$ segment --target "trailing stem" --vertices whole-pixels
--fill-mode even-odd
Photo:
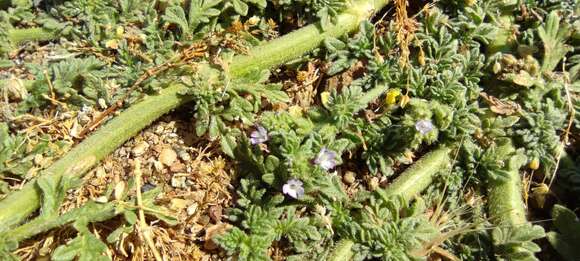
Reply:
[[[533,255],[542,249],[532,241],[546,236],[542,227],[538,225],[534,225],[526,220],[526,211],[522,193],[521,177],[519,173],[519,168],[526,162],[526,157],[517,153],[512,144],[508,143],[499,147],[496,152],[499,155],[505,155],[504,165],[506,165],[505,169],[498,170],[498,175],[502,175],[502,179],[488,182],[488,213],[491,223],[495,226],[491,233],[493,241],[495,255],[499,257],[503,260],[539,260]]]
[[[35,27],[33,28],[19,29],[15,29],[9,30],[7,34],[9,41],[12,45],[16,45],[28,41],[46,41],[55,39],[59,37],[59,32],[57,31],[39,27]]]
[[[431,184],[435,175],[442,170],[444,170],[451,160],[451,148],[443,146],[434,151],[430,152],[406,170],[392,183],[387,188],[377,190],[377,192],[385,201],[391,197],[396,196],[402,196],[405,202],[409,202],[417,195]],[[348,239],[342,239],[337,244],[330,256],[329,260],[335,261],[350,260],[353,255],[352,250],[354,242]]]
[[[155,120],[169,111],[192,99],[179,94],[188,88],[179,84],[175,84],[163,90],[157,95],[147,97],[124,111],[82,142],[40,174],[58,180],[64,175],[81,177],[102,159]],[[387,4],[388,0],[371,0],[369,1],[356,1],[344,12],[338,16],[338,22],[334,25],[329,26],[325,31],[321,31],[319,24],[310,25],[279,38],[268,42],[253,49],[246,55],[235,57],[228,67],[227,72],[230,77],[238,77],[251,71],[267,69],[294,59],[315,48],[327,37],[337,37],[355,30],[360,22],[379,10]],[[21,222],[39,208],[41,194],[34,179],[25,185],[21,190],[13,192],[0,202],[0,231],[7,230],[12,226]]]
[[[58,181],[64,175],[79,177],[89,170],[99,161],[142,129],[150,124],[156,119],[172,109],[189,100],[189,98],[177,94],[186,87],[181,85],[174,85],[161,91],[158,95],[149,97],[129,108],[118,116],[111,120],[108,124],[75,147],[64,156],[39,174]],[[11,226],[19,223],[27,217],[39,207],[41,194],[40,190],[37,186],[35,180],[27,183],[21,190],[13,192],[0,202],[0,232],[6,230]]]
[[[492,223],[499,225],[507,225],[514,226],[523,224],[527,222],[525,206],[522,195],[522,189],[521,178],[519,172],[521,165],[516,162],[512,162],[511,164],[508,164],[508,169],[506,173],[505,180],[494,182],[492,181],[488,182],[488,205],[489,213]],[[508,155],[514,152],[515,150],[512,145],[504,145],[498,149],[498,154],[503,155]],[[507,164],[510,160],[506,160]]]
[[[17,242],[27,239],[51,229],[65,225],[74,222],[80,217],[86,218],[87,223],[98,222],[107,220],[117,215],[116,206],[116,202],[111,202],[103,204],[94,202],[90,202],[80,207],[59,216],[54,216],[40,217],[13,229],[6,233],[10,240]]]
[[[378,190],[377,193],[385,200],[395,195],[402,196],[407,203],[431,184],[436,174],[443,169],[451,162],[451,148],[447,147],[441,147],[436,150],[429,153],[407,169],[385,189]]]

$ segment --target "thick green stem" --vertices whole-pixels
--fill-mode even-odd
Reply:
[[[350,240],[346,239],[341,239],[336,245],[334,249],[327,260],[330,261],[347,261],[351,260],[353,256],[352,247],[354,246],[354,242]]]
[[[402,196],[405,202],[409,202],[417,195],[431,184],[435,175],[449,164],[451,160],[451,149],[447,147],[441,147],[436,150],[427,154],[401,174],[398,178],[385,189],[380,189],[376,191],[385,201],[391,197],[396,196]],[[353,241],[346,239],[341,239],[331,254],[329,260],[336,261],[351,260],[353,255],[352,251]]]
[[[185,97],[179,94],[187,88],[182,85],[176,84],[163,90],[157,95],[148,97],[123,112],[93,134],[40,174],[58,180],[64,175],[81,177],[101,160],[114,150],[162,115],[188,101],[191,97]],[[386,5],[387,0],[356,1],[352,6],[339,16],[337,25],[331,26],[323,33],[316,24],[308,26],[257,47],[250,51],[247,55],[235,57],[229,66],[228,74],[232,77],[238,77],[251,71],[266,69],[296,58],[318,46],[325,37],[343,35],[356,29],[356,25],[371,14]],[[13,192],[0,202],[0,231],[7,230],[12,226],[21,222],[39,208],[41,194],[34,180],[27,183],[21,190]]]
[[[389,0],[370,0],[365,1],[354,1],[350,7],[337,17],[337,23],[327,26],[326,30],[322,31],[319,24],[315,24],[307,26],[288,34],[281,38],[275,39],[253,49],[246,55],[237,57],[236,62],[230,65],[230,72],[240,75],[246,74],[258,68],[267,68],[273,65],[284,63],[301,56],[303,54],[316,48],[328,37],[337,37],[356,30],[359,24],[370,16],[374,12],[379,10],[387,4]]]
[[[450,164],[451,160],[451,149],[447,147],[441,147],[436,150],[427,154],[406,170],[386,188],[377,190],[377,192],[382,198],[386,200],[390,197],[395,196],[402,196],[407,203],[431,184],[436,174],[440,171],[444,169],[446,165]]]
[[[161,91],[158,95],[147,97],[140,102],[132,106],[109,122],[99,130],[79,144],[64,156],[39,174],[47,176],[57,181],[64,175],[80,177],[106,156],[145,127],[164,114],[190,99],[191,98],[178,95],[178,92],[187,88],[182,85],[174,85]],[[19,223],[40,207],[40,192],[34,180],[25,185],[21,190],[13,192],[0,202],[0,231],[7,229],[11,226]]]
[[[9,40],[11,44],[16,45],[23,42],[30,41],[46,41],[55,39],[59,37],[58,31],[45,29],[46,28],[35,27],[37,28],[15,29],[9,30],[7,34]]]
[[[539,251],[540,247],[531,241],[545,236],[543,228],[537,225],[533,225],[527,220],[525,205],[523,199],[521,177],[519,173],[519,169],[526,161],[526,157],[522,154],[517,153],[510,142],[499,147],[495,152],[499,157],[503,159],[506,166],[498,175],[503,177],[502,180],[488,182],[487,188],[488,192],[488,213],[491,223],[496,227],[491,233],[493,241],[495,254],[500,259],[511,260],[515,259],[528,260],[538,260],[534,257],[534,253]],[[526,232],[525,236],[521,235]]]
[[[521,178],[518,169],[508,171],[508,180],[502,182],[492,183],[488,190],[488,203],[489,213],[492,223],[506,225],[520,225],[526,223],[526,211],[522,196],[522,191]]]
[[[18,242],[29,238],[57,227],[59,227],[73,222],[80,217],[86,218],[87,222],[98,222],[107,220],[117,215],[118,214],[115,209],[115,203],[112,202],[103,204],[93,202],[89,202],[81,207],[70,211],[62,215],[58,216],[40,217],[9,231],[9,235],[4,235],[9,237],[9,239]]]
[[[512,226],[521,225],[527,222],[525,206],[522,195],[522,186],[519,171],[521,164],[508,164],[506,163],[512,160],[506,159],[505,161],[508,169],[505,177],[502,181],[494,182],[492,181],[488,183],[488,211],[492,223],[498,225],[507,225]],[[501,155],[508,155],[514,152],[515,150],[511,144],[507,144],[498,148],[497,152]]]

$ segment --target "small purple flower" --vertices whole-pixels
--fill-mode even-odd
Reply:
[[[318,154],[314,162],[314,163],[318,165],[322,168],[327,171],[335,167],[337,163],[337,153],[333,151],[329,150],[325,147],[323,147]]]
[[[250,143],[254,145],[263,143],[269,140],[269,138],[267,130],[263,127],[259,125],[258,125],[256,130],[251,133],[250,136]]]
[[[304,191],[303,184],[300,180],[296,179],[289,179],[286,184],[283,185],[282,189],[284,194],[285,194],[293,198],[298,199],[304,196]]]
[[[416,122],[415,127],[417,131],[424,135],[428,133],[433,130],[434,127],[431,121],[429,120],[420,120]]]

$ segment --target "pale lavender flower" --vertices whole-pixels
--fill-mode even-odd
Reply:
[[[420,120],[416,122],[415,127],[417,131],[424,135],[428,133],[433,130],[434,127],[431,121],[429,120]]]
[[[298,199],[304,196],[304,190],[302,181],[301,181],[297,179],[289,179],[286,184],[283,185],[282,189],[283,193],[293,198]]]
[[[259,125],[258,125],[256,130],[251,133],[250,136],[250,143],[254,145],[263,143],[269,140],[269,138],[267,130],[263,127]]]
[[[323,147],[318,154],[314,162],[314,163],[318,165],[322,168],[327,171],[335,167],[337,163],[337,153],[333,151],[329,150],[325,147]]]

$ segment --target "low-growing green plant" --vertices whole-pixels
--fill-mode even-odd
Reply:
[[[229,156],[240,179],[235,205],[228,213],[228,222],[235,226],[214,238],[230,257],[242,260],[270,260],[273,251],[291,260],[316,259],[343,260],[355,259],[412,260],[434,254],[452,259],[536,260],[535,254],[541,250],[535,240],[545,237],[543,228],[529,222],[524,202],[522,176],[575,180],[573,162],[560,153],[569,141],[577,105],[579,58],[572,46],[577,46],[578,10],[577,1],[441,1],[425,6],[415,2],[407,8],[407,1],[395,1],[396,19],[386,19],[391,13],[387,10],[375,19],[368,19],[389,1],[202,1],[157,1],[153,4],[130,1],[91,1],[79,0],[38,6],[17,5],[0,12],[3,43],[0,49],[6,67],[15,66],[14,53],[29,52],[35,41],[55,40],[59,51],[71,41],[80,44],[69,49],[62,55],[73,58],[38,64],[26,62],[18,67],[31,75],[25,95],[21,95],[17,113],[26,113],[56,105],[108,107],[123,97],[130,105],[22,188],[0,201],[0,230],[3,236],[0,250],[7,256],[22,240],[56,227],[72,224],[78,232],[77,238],[55,250],[53,259],[103,259],[107,246],[88,230],[87,225],[124,214],[124,223],[108,237],[109,244],[136,224],[131,199],[88,204],[58,216],[65,190],[78,185],[75,181],[117,147],[164,113],[186,103],[191,104],[198,138],[219,142],[221,153]],[[283,84],[296,66],[270,72],[270,68],[295,60],[316,49],[311,55],[321,60],[321,72],[333,78],[314,84],[312,97],[320,101],[306,108],[294,105]],[[6,140],[0,148],[0,170],[15,176],[30,168],[24,160],[42,151],[23,151],[18,145],[25,138],[11,134],[6,126],[0,133]],[[306,22],[319,21],[270,41],[274,20],[291,29]],[[561,234],[548,233],[550,243],[571,241],[561,221],[554,222]],[[556,206],[555,219],[565,217],[569,226],[569,213]],[[41,213],[27,223],[20,224],[39,208]],[[22,37],[28,30],[39,31],[39,36]],[[566,253],[566,244],[559,243],[554,249]],[[171,222],[167,217],[151,212],[157,218]],[[342,79],[341,84],[330,84],[333,79]],[[558,163],[565,168],[557,173]],[[346,33],[359,30],[349,38]]]
[[[552,211],[552,217],[554,220],[554,225],[557,231],[549,231],[546,236],[550,243],[565,260],[577,260],[580,256],[580,252],[573,244],[579,240],[580,225],[580,221],[573,211],[561,205],[555,205]]]

